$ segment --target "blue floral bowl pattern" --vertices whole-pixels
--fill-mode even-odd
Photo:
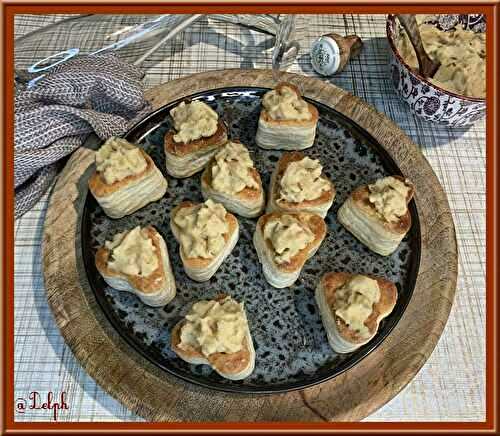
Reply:
[[[395,15],[389,15],[387,21],[387,35],[390,48],[390,65],[391,79],[396,91],[402,99],[409,105],[412,112],[425,120],[454,127],[461,127],[470,125],[485,116],[486,109],[486,99],[463,96],[443,89],[431,83],[414,71],[403,61],[396,48],[395,39],[399,33],[398,24],[395,19]],[[461,25],[474,31],[485,31],[485,21],[484,16],[472,15],[446,15],[431,23],[444,31],[452,29],[457,25]]]

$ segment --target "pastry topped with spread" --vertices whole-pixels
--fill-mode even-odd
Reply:
[[[254,165],[247,148],[238,141],[228,141],[213,157],[205,169],[201,179],[201,187],[204,198],[209,198],[224,205],[227,210],[249,218],[257,216],[262,213],[265,203],[265,198],[260,176]]]
[[[467,30],[458,25],[453,29],[445,31],[438,29],[435,25],[430,23],[428,15],[416,15],[416,18],[424,48],[431,59],[440,63],[440,66],[432,78],[427,78],[431,83],[451,92],[470,97],[486,98],[486,33]],[[413,47],[405,31],[403,29],[396,39],[397,50],[405,62],[414,70],[418,72],[418,61]]]
[[[297,121],[310,120],[313,116],[306,101],[302,99],[296,87],[288,84],[280,84],[274,89],[266,93],[262,100],[262,105],[268,117],[273,120],[293,120]]]
[[[273,217],[265,222],[263,229],[263,234],[264,240],[268,241],[272,251],[272,256],[275,263],[280,264],[290,263],[293,258],[310,243],[314,240],[314,235],[307,225],[302,223],[298,218],[288,214]]]
[[[305,263],[318,249],[326,235],[326,225],[324,221],[319,215],[308,212],[292,213],[274,212],[263,215],[259,218],[254,235],[253,242],[266,279],[273,287],[280,288],[291,286],[297,279]]]
[[[187,275],[195,281],[205,281],[210,279],[233,249],[239,237],[239,227],[237,219],[231,213],[227,212],[223,205],[208,199],[205,203],[197,204],[187,201],[181,203],[172,210],[170,222],[172,232],[180,245],[179,252]]]
[[[190,103],[182,102],[170,111],[176,132],[173,137],[174,143],[188,143],[203,138],[207,138],[213,136],[217,130],[218,126],[218,114],[212,108],[202,101],[194,101]]]
[[[395,306],[397,299],[397,287],[391,282],[383,278],[339,272],[329,272],[322,277],[316,289],[315,297],[327,335],[329,343],[333,350],[339,353],[350,353],[368,342],[376,335],[380,321],[391,313]]]
[[[382,255],[389,255],[395,251],[411,226],[411,216],[408,209],[408,204],[414,196],[414,187],[408,180],[398,176],[390,176],[378,180],[373,183],[359,187],[351,194],[340,208],[337,215],[339,222],[350,232],[370,249],[375,252]]]
[[[126,291],[136,294],[144,303],[153,306],[163,306],[173,299],[176,293],[176,287],[165,241],[161,235],[151,226],[143,228],[138,226],[130,230],[115,234],[111,240],[105,242],[104,246],[98,249],[95,261],[97,269],[108,285],[117,290]]]
[[[218,115],[212,108],[202,101],[196,101],[188,102],[184,101],[170,111],[174,127],[166,133],[164,140],[164,149],[166,157],[166,164],[167,172],[174,177],[188,177],[203,169],[207,163],[214,155],[227,141],[227,130],[225,125]]]
[[[193,364],[205,364],[210,366],[223,377],[233,380],[238,380],[248,377],[253,371],[255,364],[255,353],[246,315],[243,304],[238,302],[229,296],[220,295],[213,300],[202,300],[193,304],[184,318],[174,328],[171,335],[171,342],[172,350],[182,359]]]
[[[408,211],[407,203],[409,194],[412,188],[407,182],[392,176],[379,179],[374,183],[368,185],[369,194],[368,200],[373,206],[376,211],[381,218],[388,222],[398,222]]]
[[[309,158],[300,152],[285,152],[281,157],[271,177],[267,212],[277,211],[290,212],[306,211],[316,213],[324,218],[333,203],[336,194],[335,187],[332,182],[322,174],[322,166],[319,160]]]
[[[157,200],[165,194],[167,187],[167,181],[155,165],[153,161],[144,150],[122,138],[111,137],[102,145],[95,155],[96,170],[89,180],[89,189],[107,215],[112,218],[120,218],[136,211],[149,203]]]
[[[272,149],[299,150],[313,146],[319,114],[317,110],[314,106],[303,99],[298,88],[294,85],[287,83],[280,83],[275,88],[264,95],[262,101],[262,107],[259,119],[258,128],[256,136],[256,144],[263,148]]]
[[[121,138],[114,137],[105,142],[96,153],[96,170],[101,176],[103,180],[107,185],[111,185],[126,178],[140,174],[145,171],[148,165],[144,152],[136,146]]]

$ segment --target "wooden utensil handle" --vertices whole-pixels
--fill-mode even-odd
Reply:
[[[419,29],[414,15],[408,14],[398,14],[397,17],[404,28],[415,50],[419,66],[419,72],[425,77],[432,77],[439,67],[439,64],[435,62],[429,57],[424,48]]]

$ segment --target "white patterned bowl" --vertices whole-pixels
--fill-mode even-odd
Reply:
[[[390,61],[391,79],[397,93],[409,106],[412,112],[425,120],[453,127],[461,127],[470,125],[485,116],[486,109],[486,99],[460,95],[442,88],[433,84],[416,72],[406,64],[396,49],[395,39],[399,33],[399,25],[396,21],[395,15],[390,14],[387,19],[386,30],[390,49]],[[483,15],[446,15],[445,21],[435,24],[444,30],[460,24],[476,31],[485,31],[485,21]]]

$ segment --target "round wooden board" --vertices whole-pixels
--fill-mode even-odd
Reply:
[[[415,185],[417,207],[420,219],[422,244],[420,267],[413,296],[401,320],[382,345],[351,369],[331,380],[308,389],[281,394],[260,396],[231,394],[201,388],[174,378],[153,365],[128,346],[105,318],[88,283],[81,255],[80,230],[81,218],[94,152],[83,147],[73,154],[59,177],[51,198],[44,229],[44,274],[48,300],[63,337],[85,370],[111,395],[139,415],[150,421],[352,421],[361,420],[391,399],[412,379],[432,352],[445,326],[454,298],[457,275],[457,248],[453,221],[444,191],[432,169],[417,147],[393,122],[370,106],[343,90],[320,80],[283,72],[283,79],[299,85],[304,95],[330,106],[355,121],[384,146],[402,171]],[[269,70],[238,70],[234,69],[197,74],[173,81],[149,90],[147,94],[155,109],[171,101],[200,91],[231,86],[250,86],[273,87],[275,83]]]

